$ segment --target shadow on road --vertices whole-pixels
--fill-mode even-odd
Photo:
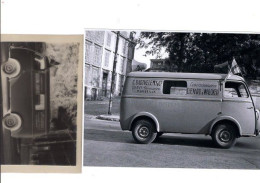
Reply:
[[[240,139],[236,142],[235,147],[237,148],[246,149],[259,150],[260,148],[260,147],[253,143],[254,144],[247,142],[243,142],[239,141]],[[246,136],[245,138],[247,138]],[[254,138],[253,136],[252,138]]]
[[[216,148],[216,147],[211,139],[205,138],[199,138],[179,136],[165,136],[158,138],[154,143],[160,144],[175,145],[191,146],[202,147],[212,148]]]
[[[99,130],[93,129],[85,129],[84,132],[84,139],[86,140],[103,141],[108,142],[112,142],[127,143],[136,144],[132,137],[131,132],[127,132]],[[195,138],[189,137],[169,136],[163,136],[154,141],[154,144],[176,145],[190,146],[203,147],[212,148],[216,148],[213,143],[211,139],[205,138]]]
[[[95,129],[85,129],[84,132],[84,139],[87,140],[101,141],[110,142],[128,143],[134,143],[134,141],[131,137],[131,134],[129,133],[117,131],[98,130]]]

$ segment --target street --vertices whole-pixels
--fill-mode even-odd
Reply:
[[[171,168],[198,168],[221,169],[260,169],[260,137],[247,137],[239,138],[235,146],[230,149],[221,149],[214,147],[210,137],[202,135],[165,134],[159,138],[156,142],[147,145],[141,144],[136,144],[133,139],[131,132],[122,131],[119,122],[100,120],[91,118],[85,115],[84,138],[84,166],[96,166],[119,167],[148,167]]]

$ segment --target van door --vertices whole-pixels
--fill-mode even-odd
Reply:
[[[255,131],[255,111],[253,103],[248,91],[247,88],[244,83],[240,82],[229,81],[225,83],[224,93],[223,93],[222,114],[225,115],[230,116],[237,120],[239,123],[241,127],[242,131],[242,135],[253,135]]]
[[[160,119],[164,119],[166,122],[163,124],[161,124],[162,129],[169,132],[186,133],[190,133],[203,134],[207,133],[210,125],[210,122],[216,118],[221,111],[221,100],[220,85],[219,81],[215,80],[211,81],[212,80],[165,80],[163,87],[163,94],[168,95],[169,99],[160,105],[163,110],[160,114]],[[167,103],[167,107],[165,106]]]
[[[187,80],[187,88],[186,97],[182,104],[184,109],[185,113],[182,120],[185,125],[185,129],[181,132],[186,133],[207,134],[212,121],[221,113],[221,101],[222,97],[220,84],[219,80],[204,80]]]

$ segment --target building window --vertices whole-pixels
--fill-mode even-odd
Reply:
[[[120,72],[123,73],[125,64],[125,58],[121,57],[120,68]]]
[[[112,46],[111,45],[111,33],[107,32],[106,45],[108,47]]]
[[[127,53],[128,42],[126,40],[123,47],[123,54],[126,55]]]
[[[103,45],[104,39],[104,31],[95,31],[95,42],[101,45]]]
[[[185,81],[170,81],[166,80],[165,82],[164,80],[163,87],[163,94],[177,95],[182,96],[187,94],[187,82]]]
[[[106,50],[105,53],[105,58],[104,65],[105,67],[109,67],[110,59],[110,51]]]
[[[96,45],[94,47],[94,64],[99,65],[100,65],[102,56],[102,48],[100,46]]]
[[[92,70],[92,86],[97,87],[99,86],[99,69],[95,67],[93,67]]]
[[[118,53],[121,54],[122,53],[122,49],[123,41],[121,37],[119,37],[118,46]]]
[[[85,33],[86,37],[86,39],[91,40],[89,41],[94,41],[95,35],[95,31],[86,31],[86,35]]]
[[[91,65],[87,64],[85,66],[85,85],[91,85],[91,71],[90,66]]]
[[[90,42],[86,40],[85,43],[86,46],[85,59],[86,62],[91,62],[91,42]]]

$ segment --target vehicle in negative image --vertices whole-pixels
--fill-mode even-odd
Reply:
[[[2,90],[3,112],[2,124],[3,128],[11,131],[11,136],[18,138],[29,138],[45,134],[47,134],[49,129],[50,109],[49,104],[50,98],[49,89],[50,85],[49,76],[49,65],[48,58],[33,50],[27,48],[10,46],[9,51],[9,57],[6,61],[1,63],[1,76]]]
[[[235,75],[223,74],[181,73],[159,72],[131,72],[126,79],[121,99],[120,114],[120,123],[122,130],[127,130],[132,131],[133,138],[136,142],[145,144],[153,142],[155,139],[165,133],[200,134],[210,135],[217,146],[223,148],[231,148],[235,143],[237,138],[241,137],[258,136],[260,127],[259,116],[259,112],[256,108],[246,82],[242,77]]]

